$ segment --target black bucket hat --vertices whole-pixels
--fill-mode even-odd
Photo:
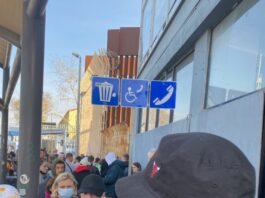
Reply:
[[[254,198],[255,194],[255,170],[243,153],[231,142],[215,135],[198,132],[196,133],[185,133],[169,135],[165,136],[160,142],[158,150],[149,162],[146,168],[143,172],[118,180],[116,187],[116,193],[119,198],[207,198]]]
[[[104,192],[105,188],[103,180],[100,176],[93,174],[89,174],[91,175],[88,175],[83,179],[80,187],[78,191],[79,195],[81,193],[90,193],[99,197],[101,197]]]

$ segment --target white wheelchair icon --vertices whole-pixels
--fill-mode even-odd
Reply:
[[[125,95],[125,98],[126,102],[130,103],[134,103],[138,98],[137,98],[136,94],[141,92],[143,90],[144,86],[142,85],[140,85],[140,87],[137,91],[136,89],[136,93],[132,91],[132,87],[129,87],[127,88],[128,90]]]

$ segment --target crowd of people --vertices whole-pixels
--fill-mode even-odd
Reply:
[[[129,155],[125,154],[119,157],[118,158],[114,152],[107,153],[104,159],[96,158],[92,155],[84,156],[78,156],[74,157],[72,153],[55,153],[51,155],[48,155],[44,148],[40,152],[40,161],[41,159],[39,182],[39,198],[67,198],[80,196],[82,198],[86,198],[90,196],[90,190],[92,197],[101,197],[116,198],[115,183],[121,178],[129,175]],[[139,162],[134,162],[131,169],[132,170],[131,174],[141,171],[141,166]]]
[[[132,163],[132,175],[128,175],[129,156],[126,154],[118,158],[114,152],[107,153],[104,159],[96,159],[92,156],[78,156],[74,159],[71,153],[64,154],[64,153],[55,154],[48,157],[44,150],[41,150],[41,158],[39,188],[39,198],[131,198],[192,198],[254,198],[256,190],[256,176],[254,168],[241,150],[228,140],[212,134],[198,132],[196,133],[187,133],[167,135],[160,142],[159,146],[156,150],[152,150],[148,153],[149,161],[145,169],[143,171],[140,163],[136,162]],[[5,185],[0,185],[0,197],[11,198],[19,197],[18,193],[14,187]],[[12,196],[2,196],[7,194]]]

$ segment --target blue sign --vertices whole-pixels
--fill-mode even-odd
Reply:
[[[158,108],[173,109],[175,108],[176,98],[176,93],[177,89],[176,82],[170,81],[151,81],[150,100],[150,108]]]
[[[119,79],[117,78],[113,78],[97,77],[93,77],[92,80],[92,104],[97,105],[103,105],[114,106],[118,106],[119,100]]]
[[[121,106],[128,107],[145,107],[147,106],[148,94],[148,81],[144,80],[138,80],[126,79],[122,79],[121,84]]]

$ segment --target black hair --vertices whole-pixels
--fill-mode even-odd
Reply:
[[[133,165],[139,169],[140,172],[142,168],[141,169],[141,164],[138,162],[133,162]]]

